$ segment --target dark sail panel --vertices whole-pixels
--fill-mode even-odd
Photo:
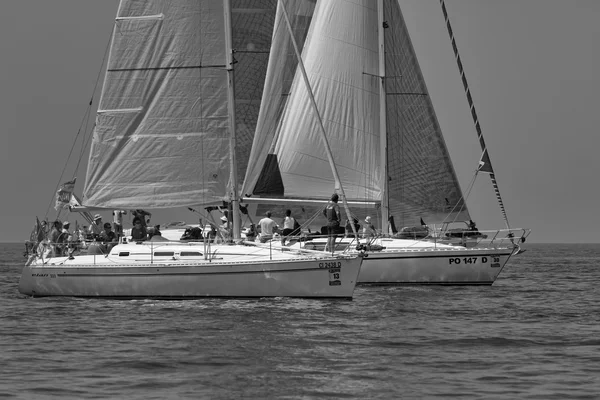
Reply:
[[[456,220],[469,220],[469,215],[430,97],[403,17],[397,1],[385,1],[384,15],[389,25],[385,32],[387,112],[387,129],[389,192],[390,213],[398,226],[419,226],[421,217],[430,224]]]
[[[254,195],[275,196],[284,196],[284,186],[276,154],[268,154],[266,160],[256,185],[253,193]]]

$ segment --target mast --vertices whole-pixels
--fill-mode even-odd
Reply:
[[[382,194],[381,211],[382,219],[381,223],[382,233],[387,234],[389,231],[388,226],[389,212],[388,183],[387,150],[387,132],[386,113],[385,68],[385,54],[384,31],[387,24],[384,20],[383,0],[378,0],[378,21],[379,75],[380,79],[379,106],[380,134],[380,147],[381,175],[380,179]]]
[[[233,207],[232,212],[231,220],[233,236],[234,240],[240,239],[240,231],[239,222],[240,218],[239,211],[239,202],[237,177],[236,142],[235,104],[234,68],[233,67],[234,61],[232,45],[232,30],[231,7],[231,0],[224,0],[225,44],[227,79],[228,77],[228,113],[230,137],[229,136],[230,159],[230,179],[231,185],[229,195]]]

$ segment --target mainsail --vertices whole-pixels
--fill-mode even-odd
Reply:
[[[110,55],[95,128],[84,192],[85,206],[113,208],[129,207],[156,208],[218,203],[225,199],[230,180],[225,32],[222,0],[151,0],[145,1],[121,0],[112,39]],[[266,70],[276,4],[276,0],[232,0],[232,30],[235,65],[235,93],[237,132],[236,154],[239,174],[244,174],[254,132]]]
[[[378,4],[374,1],[331,0],[317,3],[303,53],[303,62],[311,83],[311,90],[319,108],[347,198],[352,201],[381,202],[385,195],[389,200],[390,213],[400,225],[419,225],[421,218],[432,224],[449,219],[469,219],[460,188],[397,1],[384,0],[385,77],[379,76],[378,45]],[[276,63],[270,62],[255,142],[272,148],[269,157],[251,157],[243,193],[292,199],[327,199],[332,193],[334,183],[319,135],[318,122],[310,108],[309,98],[311,94],[297,72],[288,96],[282,96],[274,82],[281,82],[284,70],[276,70]],[[388,193],[381,181],[381,140],[387,141]],[[288,43],[276,35],[290,35],[283,29],[279,29],[276,21],[271,57],[287,53],[279,47]],[[379,119],[381,105],[386,107],[386,128],[381,130]],[[383,105],[379,98],[381,78],[385,79],[386,99]],[[272,109],[283,109],[280,115]]]

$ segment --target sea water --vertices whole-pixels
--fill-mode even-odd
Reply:
[[[121,399],[394,399],[398,398],[531,399],[600,398],[600,245],[526,245],[527,252],[512,259],[492,287],[357,287],[353,301],[330,301],[282,298],[249,300],[208,299],[181,301],[76,299],[72,298],[29,298],[18,293],[17,286],[23,263],[23,244],[0,244],[0,398]]]

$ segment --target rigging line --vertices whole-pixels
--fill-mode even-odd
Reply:
[[[474,186],[478,171],[475,171],[470,183],[467,188],[466,195],[463,195],[458,201],[462,200],[462,203],[457,213],[455,214],[454,219],[452,222],[456,222],[458,218],[458,215],[463,211],[466,206],[466,201],[470,194]]]
[[[85,148],[86,141],[85,136],[84,138],[81,142],[81,147],[79,151],[79,156],[77,164],[75,168],[76,173],[77,173],[86,147]],[[90,113],[92,100],[90,100],[90,105],[87,110],[85,115],[86,119],[86,123],[85,125],[84,132],[87,132],[88,128],[88,124]]]
[[[90,112],[93,101],[94,95],[98,87],[99,81],[101,80],[102,66],[105,64],[112,37],[112,32],[105,48],[105,50],[103,58],[94,86],[91,97],[77,132],[70,151],[54,191],[46,211],[45,218],[48,216],[52,203],[55,199],[55,194],[59,187],[74,149],[78,138],[81,133],[81,128],[85,123],[87,129],[87,121],[89,121]],[[75,174],[77,172],[83,157],[83,151],[86,145],[89,141],[89,137],[87,141],[82,140],[82,147],[75,170]],[[56,217],[60,216],[60,209]]]
[[[463,204],[462,204],[460,209],[459,210],[456,214],[453,221],[451,222],[456,222],[458,215],[462,211],[466,204],[466,199],[470,194],[471,191],[474,186],[474,183],[477,175],[477,171],[476,171],[472,178],[467,190],[467,196],[461,195],[461,196],[458,200],[458,201],[446,216],[442,222],[442,224],[446,223],[448,219],[455,211],[461,199]]]
[[[498,202],[504,218],[507,229],[510,229],[510,227],[505,208],[499,190],[498,186],[489,157],[489,154],[483,137],[481,128],[467,81],[460,56],[448,15],[444,0],[440,0],[441,5],[448,32],[450,37],[456,60],[467,98],[481,147],[483,152],[482,158],[485,157],[488,164],[489,172],[496,196]]]
[[[88,104],[88,111],[86,117],[86,123],[85,127],[84,132],[88,132],[88,126],[91,114],[91,109],[94,99],[94,95],[98,89],[99,83],[102,77],[103,66],[107,64],[107,59],[109,52],[114,30],[114,25],[113,30],[109,36],[108,40],[105,47],[105,51],[100,66],[94,86],[90,100]],[[85,150],[90,139],[94,135],[91,131],[86,141],[82,141],[82,145],[77,165],[75,170],[77,171],[80,165]]]
[[[454,220],[455,223],[458,218],[458,215],[463,211],[466,206],[466,201],[468,197],[469,199],[470,193],[471,193],[475,183],[477,176],[478,171],[475,171],[475,172],[467,189],[466,193],[467,194],[460,198],[463,200],[461,206],[459,210],[455,215]]]

